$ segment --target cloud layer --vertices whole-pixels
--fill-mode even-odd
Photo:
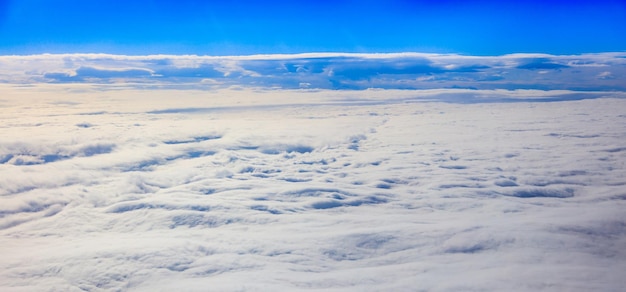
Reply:
[[[519,54],[489,57],[409,53],[393,54],[359,54],[312,53],[291,55],[263,55],[226,57],[158,55],[150,56],[134,56],[91,54],[0,56],[0,83],[116,83],[123,82],[139,86],[218,88],[233,86],[270,87],[288,89],[304,88],[327,89],[360,89],[373,88],[396,89],[433,89],[438,88],[573,90],[598,91],[625,91],[626,87],[623,81],[626,77],[626,53],[609,53],[563,56],[536,54]]]
[[[502,65],[515,74],[548,75],[589,68],[618,75],[621,59],[598,56],[602,61],[556,68],[552,63],[563,64],[561,58],[493,57],[494,63],[459,58],[455,67],[434,57],[399,57],[391,62],[388,55],[378,62],[371,57],[266,57],[219,59],[191,57],[113,57],[41,56],[3,58],[16,73],[18,60],[29,60],[11,82],[0,86],[0,266],[1,290],[132,291],[174,290],[385,290],[389,291],[428,290],[527,290],[610,291],[624,288],[626,225],[624,185],[626,142],[626,101],[620,93],[584,93],[573,91],[436,89],[430,90],[278,90],[269,86],[309,82],[336,78],[351,85],[381,82],[385,77],[475,75]],[[208,79],[227,85],[239,82],[257,88],[151,90],[146,87],[197,82]],[[19,84],[21,79],[46,81],[54,84]]]

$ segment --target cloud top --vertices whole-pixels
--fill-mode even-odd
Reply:
[[[157,55],[135,56],[96,54],[51,54],[20,56],[0,56],[0,83],[101,83],[124,82],[128,84],[149,84],[167,86],[189,85],[194,88],[239,86],[292,89],[302,88],[331,89],[365,89],[369,88],[402,89],[464,88],[471,89],[518,89],[624,91],[626,87],[623,81],[626,75],[626,53],[611,53],[559,56],[540,54],[517,54],[498,56],[468,56],[449,54],[396,53],[387,54],[308,53],[288,55],[215,56],[177,55]]]

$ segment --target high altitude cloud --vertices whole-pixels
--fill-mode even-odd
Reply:
[[[194,83],[199,87],[210,85],[226,87],[231,86],[273,87],[290,89],[302,87],[324,89],[362,89],[371,88],[404,89],[453,88],[488,89],[597,90],[626,90],[626,86],[621,82],[626,74],[626,59],[622,53],[611,53],[565,56],[540,55],[536,54],[525,55],[521,54],[490,57],[404,53],[406,54],[324,54],[264,55],[237,57],[171,56],[164,55],[146,56],[98,55],[56,55],[10,56],[0,57],[3,66],[0,77],[4,82],[15,83],[41,82],[60,83],[77,82],[108,83],[114,80],[132,83],[147,83],[165,85],[184,83],[186,87]],[[596,78],[609,71],[612,78]]]

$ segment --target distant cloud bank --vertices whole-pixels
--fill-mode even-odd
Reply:
[[[226,56],[222,57],[185,55],[157,55],[135,56],[97,54],[51,54],[20,56],[0,56],[0,83],[18,84],[41,83],[66,83],[125,84],[132,86],[203,88],[225,88],[235,86],[290,89],[364,89],[371,88],[394,89],[431,89],[452,88],[475,89],[520,89],[598,91],[626,91],[626,52],[559,56],[540,54],[516,54],[500,56],[468,56],[449,54],[398,53],[392,54],[366,54],[314,53],[287,55]]]

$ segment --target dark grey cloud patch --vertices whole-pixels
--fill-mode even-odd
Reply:
[[[213,64],[202,64],[197,67],[186,67],[178,68],[180,67],[169,66],[165,68],[156,70],[154,75],[164,79],[173,78],[217,78],[224,77],[224,72],[217,71]]]
[[[50,82],[56,82],[63,83],[76,82],[83,81],[83,79],[71,74],[67,73],[64,73],[53,72],[49,73],[46,73],[42,76]]]
[[[569,68],[570,66],[562,64],[557,63],[547,58],[538,58],[534,59],[525,59],[520,61],[521,64],[515,67],[519,69],[536,70],[549,70]]]
[[[415,59],[398,59],[388,60],[366,59],[353,59],[342,62],[333,63],[331,68],[334,76],[354,80],[367,79],[375,76],[386,75],[410,75],[435,74],[445,72],[443,69],[432,66],[430,61],[426,59],[419,58]]]
[[[44,78],[53,80],[56,82],[75,82],[92,81],[99,82],[106,81],[110,79],[125,79],[148,78],[152,76],[152,72],[148,69],[123,69],[117,70],[101,69],[90,67],[81,67],[76,70],[74,74],[66,73],[48,73],[44,74]]]
[[[476,73],[490,68],[489,66],[476,64],[444,67],[436,65],[429,59],[422,57],[376,58],[338,56],[336,57],[309,58],[282,60],[262,60],[242,61],[239,65],[244,69],[257,74],[253,76],[248,76],[240,81],[268,87],[299,88],[304,84],[309,88],[350,89],[355,90],[373,87],[405,89],[415,89],[414,85],[405,83],[401,84],[403,80],[413,80],[422,76],[440,75],[444,79],[449,78],[445,73]],[[386,80],[381,82],[381,78]]]

